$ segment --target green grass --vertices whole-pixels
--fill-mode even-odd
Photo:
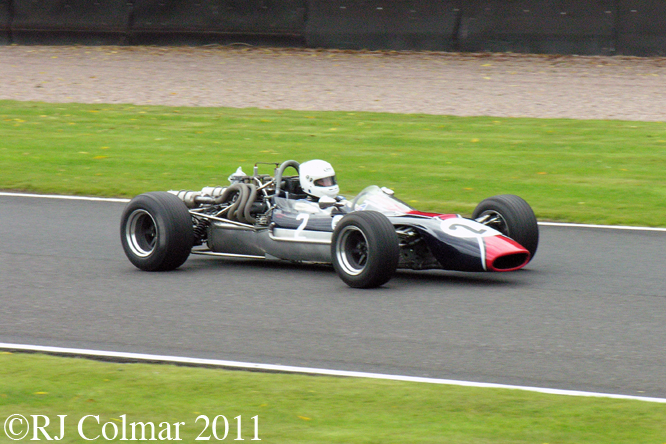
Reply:
[[[226,178],[241,165],[247,173],[257,161],[273,162],[322,158],[334,164],[343,194],[354,195],[370,183],[394,188],[396,195],[421,210],[469,214],[480,200],[499,193],[515,193],[528,200],[541,220],[658,226],[665,226],[666,190],[663,180],[666,163],[666,123],[652,122],[595,121],[477,117],[473,118],[352,112],[308,112],[219,108],[180,108],[115,105],[50,104],[0,100],[0,189],[40,192],[129,197],[146,191],[174,189],[199,189],[204,186],[227,184]]]
[[[666,443],[666,405],[637,401],[546,395],[517,390],[487,389],[376,380],[258,373],[144,364],[118,364],[71,358],[0,353],[0,421],[14,414],[49,416],[56,425],[58,415],[66,415],[64,443],[85,442],[78,434],[77,424],[85,415],[99,415],[101,424],[112,422],[120,426],[123,414],[128,422],[153,422],[157,428],[161,422],[186,422],[180,427],[182,442],[191,442],[204,428],[203,420],[194,422],[200,414],[212,418],[223,414],[231,423],[230,441],[237,437],[235,418],[240,415],[242,420],[241,436],[249,443],[254,436],[253,416],[258,415],[259,437],[264,443],[448,443],[538,444],[575,443]],[[84,432],[90,439],[100,433],[102,427],[90,418],[85,422]],[[56,426],[50,429],[52,437],[60,432]],[[0,429],[0,443],[5,438]]]

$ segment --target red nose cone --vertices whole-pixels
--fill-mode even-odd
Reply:
[[[526,249],[516,242],[511,239],[503,236],[484,237],[486,252],[486,266],[489,271],[513,271],[524,267],[529,262],[530,254]]]

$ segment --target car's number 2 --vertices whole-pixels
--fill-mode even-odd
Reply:
[[[443,220],[442,219],[441,226],[442,231],[451,236],[461,238],[479,238],[500,235],[501,233],[492,228],[474,221],[462,218],[452,218]]]
[[[300,213],[296,218],[296,220],[302,220],[301,224],[298,227],[295,232],[294,237],[299,239],[303,239],[305,237],[301,235],[308,223],[310,215],[306,213]]]
[[[300,225],[297,228],[293,236],[298,239],[302,239],[306,238],[302,234],[307,226],[310,216],[310,214],[306,213],[299,213],[296,218],[297,221],[301,221]],[[331,220],[331,229],[334,230],[338,222],[342,219],[343,215],[335,215]]]

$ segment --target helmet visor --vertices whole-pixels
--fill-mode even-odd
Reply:
[[[327,177],[315,180],[314,183],[316,186],[325,187],[329,187],[334,185],[337,183],[336,180],[335,176],[330,176],[328,177]]]

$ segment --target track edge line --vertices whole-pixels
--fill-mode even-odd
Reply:
[[[554,395],[619,399],[658,403],[666,403],[666,398],[661,398],[570,390],[491,383],[484,383],[469,381],[408,376],[363,372],[324,369],[270,364],[251,363],[213,359],[193,358],[125,352],[118,352],[58,347],[5,343],[0,343],[0,350],[12,352],[33,352],[64,356],[91,358],[102,358],[106,360],[127,361],[137,361],[149,363],[176,364],[198,367],[209,367],[281,373],[375,379],[398,381],[470,387],[519,390]]]

